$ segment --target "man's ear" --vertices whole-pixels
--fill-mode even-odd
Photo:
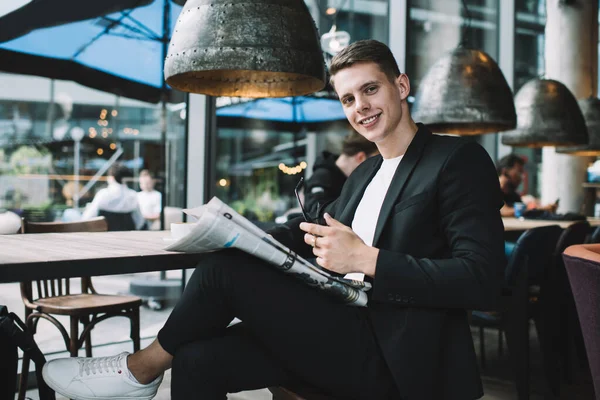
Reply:
[[[403,73],[401,73],[396,79],[396,84],[399,89],[402,101],[406,99],[410,93],[410,81],[407,75]]]
[[[364,161],[368,158],[365,152],[363,151],[360,152],[354,155],[354,158],[358,165]]]

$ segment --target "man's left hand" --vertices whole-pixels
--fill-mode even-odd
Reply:
[[[359,272],[369,276],[374,277],[377,258],[379,250],[373,247],[366,245],[350,227],[344,225],[327,214],[324,215],[327,226],[302,222],[299,228],[306,232],[304,237],[304,241],[313,247],[313,253],[317,258],[317,262],[320,266],[340,274]]]

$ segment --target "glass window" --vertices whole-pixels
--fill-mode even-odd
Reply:
[[[411,81],[411,91],[413,95],[417,92],[421,80],[430,68],[443,54],[451,51],[464,41],[466,46],[484,51],[497,60],[498,56],[498,0],[467,0],[468,15],[460,0],[409,0],[409,20],[407,32],[407,44],[406,71]],[[469,27],[468,13],[471,19]]]
[[[160,105],[140,102],[89,89],[71,82],[11,74],[0,74],[0,194],[0,230],[1,234],[16,233],[20,226],[20,216],[32,221],[69,221],[79,219],[86,206],[99,190],[107,186],[106,170],[115,160],[128,167],[129,177],[124,180],[130,188],[139,191],[139,176],[142,169],[148,169],[156,181],[156,188],[165,198],[165,222],[181,219],[181,208],[185,206],[186,119],[185,104],[168,104],[166,108],[166,142],[161,137],[163,113]],[[36,339],[45,352],[64,352],[64,343],[58,330],[42,320]],[[101,293],[126,293],[130,291],[130,283],[134,275],[94,277],[95,288]],[[116,319],[102,322],[92,331],[94,346],[105,345],[127,334],[127,330],[115,329],[120,322]],[[142,332],[143,346],[155,334],[169,313],[157,313],[144,308],[141,312],[141,325],[146,327]],[[1,284],[0,301],[22,317],[23,309],[18,283]],[[166,277],[176,279],[181,276],[181,271],[169,271]],[[143,274],[144,278],[158,278],[159,272]],[[152,223],[150,228],[159,228],[160,224]],[[68,319],[58,318],[68,326]],[[80,137],[78,147],[73,139]]]
[[[337,30],[345,31],[349,33],[352,41],[367,39],[373,39],[381,41],[385,43],[388,41],[388,11],[389,5],[387,0],[319,0],[321,15],[320,30],[322,34],[329,31],[335,22]]]
[[[546,0],[515,0],[515,43],[514,90],[515,94],[527,81],[543,76],[545,71],[544,58],[546,11]],[[536,197],[540,197],[540,183],[542,156],[542,149],[537,149],[514,147],[513,151],[526,159],[525,172],[525,178],[520,189],[523,194],[530,194]]]
[[[307,142],[310,135],[321,137],[332,135],[342,136],[347,133],[347,123],[338,100],[334,99],[323,99],[329,104],[340,108],[336,120],[311,123],[271,120],[270,109],[284,111],[281,106],[291,107],[294,102],[305,102],[320,101],[315,96],[294,98],[253,100],[221,97],[217,102],[217,117],[215,175],[209,196],[216,196],[231,205],[234,209],[253,221],[271,222],[291,209],[297,207],[294,188],[309,166],[307,162]],[[232,113],[231,108],[241,101],[245,112],[264,113],[264,118],[246,118],[242,116],[224,115]],[[328,144],[320,139],[321,144]],[[307,106],[306,110],[313,107]]]
[[[515,32],[515,75],[514,89],[515,93],[528,81],[544,74],[544,35],[546,16],[545,0],[516,0],[515,7],[516,11]]]
[[[161,142],[161,106],[133,101],[103,94],[95,99],[94,91],[79,87],[77,92],[69,91],[75,84],[68,82],[48,84],[48,98],[43,101],[24,98],[12,98],[6,91],[0,101],[0,146],[2,157],[0,184],[0,206],[28,219],[39,221],[68,220],[76,219],[99,190],[106,186],[106,170],[115,162],[123,163],[129,170],[131,176],[125,181],[132,189],[139,190],[137,179],[141,170],[148,169],[155,177],[157,190],[167,194],[166,205],[184,207],[183,175],[185,155],[185,115],[180,111],[184,106],[167,106],[167,149]],[[165,188],[166,173],[162,163],[167,158],[169,175],[173,177]],[[13,75],[1,74],[0,80],[7,81],[15,79]],[[77,94],[88,91],[86,100]],[[78,147],[74,140],[79,134],[80,138]]]

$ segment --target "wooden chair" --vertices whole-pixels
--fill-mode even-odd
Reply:
[[[25,307],[25,322],[34,335],[40,318],[46,319],[58,328],[63,338],[67,349],[72,357],[77,356],[79,350],[85,341],[86,357],[92,356],[91,331],[96,324],[108,318],[122,316],[129,318],[134,351],[138,351],[140,347],[139,322],[139,309],[142,301],[138,296],[111,295],[97,294],[90,277],[81,277],[81,293],[71,293],[70,279],[58,279],[21,282],[21,294]],[[102,232],[107,231],[107,224],[104,216],[85,221],[64,223],[57,222],[43,223],[28,222],[22,219],[21,234],[37,233],[94,232]],[[27,382],[29,367],[29,357],[23,357],[18,400],[24,400],[27,388]],[[52,314],[70,316],[70,332],[55,318]],[[83,329],[79,335],[79,322],[83,324]]]

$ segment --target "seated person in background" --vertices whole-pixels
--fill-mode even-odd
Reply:
[[[138,203],[137,192],[127,187],[122,181],[127,173],[127,169],[123,166],[115,164],[109,169],[107,179],[108,183],[108,187],[102,189],[97,192],[92,202],[88,203],[81,219],[89,219],[98,216],[100,210],[119,213],[131,213],[135,227],[139,230],[143,228],[145,224],[145,220],[140,211]]]
[[[515,154],[510,154],[498,160],[496,168],[499,178],[501,189],[504,196],[504,205],[501,210],[502,217],[511,217],[515,215],[514,204],[522,202],[527,203],[527,209],[534,209],[542,211],[556,212],[558,204],[556,203],[542,207],[535,204],[539,201],[532,196],[522,196],[516,191],[521,183],[524,171],[525,161],[523,158]],[[524,201],[526,197],[529,201]]]
[[[338,156],[325,150],[316,160],[311,177],[305,182],[304,197],[306,210],[310,212],[317,212],[317,207],[332,201],[339,197],[343,186],[348,176],[364,161],[371,156],[379,154],[376,144],[368,140],[353,130],[343,141],[342,149],[342,153]]]
[[[162,205],[162,194],[158,191],[154,190],[154,180],[148,170],[144,170],[140,172],[139,183],[141,191],[137,193],[138,202],[141,214],[146,219],[147,223],[148,229],[152,230],[156,230],[160,229],[160,216]]]

